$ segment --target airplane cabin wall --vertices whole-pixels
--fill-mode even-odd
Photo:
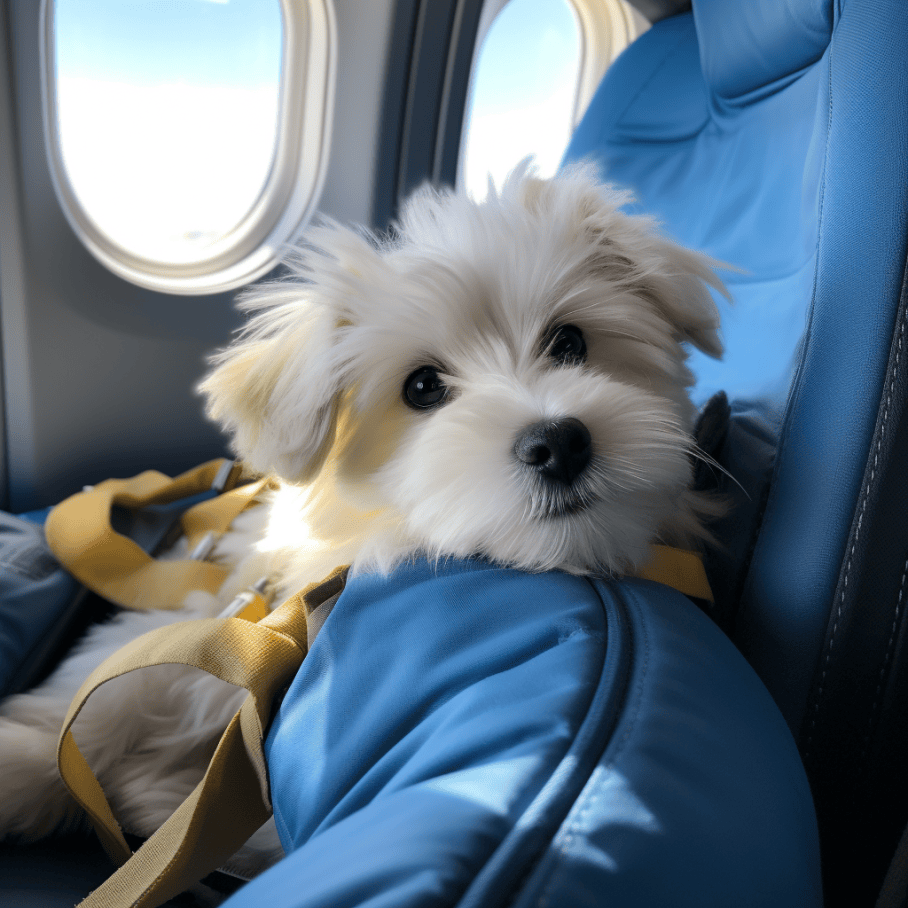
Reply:
[[[85,248],[67,223],[54,192],[44,150],[38,45],[41,4],[33,0],[3,0],[0,27],[0,153],[3,157],[0,190],[0,299],[6,444],[5,485],[0,506],[15,512],[44,506],[105,477],[130,475],[152,467],[171,474],[225,452],[224,438],[203,416],[193,388],[204,371],[206,355],[226,343],[240,320],[233,307],[234,292],[200,296],[177,296],[142,289],[110,273]],[[372,216],[387,71],[399,49],[389,45],[396,7],[394,0],[335,0],[338,54],[330,161],[319,210],[339,220],[369,223]]]

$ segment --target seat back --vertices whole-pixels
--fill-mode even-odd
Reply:
[[[902,0],[753,0],[747,3],[695,0],[692,12],[662,20],[612,65],[572,141],[565,160],[595,157],[608,180],[633,188],[640,209],[659,215],[670,236],[742,269],[725,275],[736,302],[722,307],[727,354],[721,364],[692,355],[701,403],[720,388],[732,399],[731,424],[719,457],[749,493],[723,483],[734,508],[716,529],[726,549],[712,557],[712,577],[724,626],[771,690],[799,743],[816,802],[823,846],[828,904],[871,904],[908,814],[908,787],[903,770],[908,752],[908,670],[904,623],[908,554],[908,424],[906,420],[906,247],[908,243],[908,7]]]

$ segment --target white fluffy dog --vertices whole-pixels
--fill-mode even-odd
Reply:
[[[458,194],[421,190],[408,202],[394,236],[385,240],[330,224],[313,231],[291,278],[253,290],[243,305],[256,314],[235,344],[214,358],[214,370],[201,386],[211,415],[232,431],[237,452],[249,467],[281,480],[267,505],[242,514],[212,555],[234,569],[219,598],[194,593],[180,612],[123,613],[92,630],[44,685],[4,702],[0,711],[0,835],[37,837],[80,819],[56,774],[55,746],[64,713],[79,684],[102,659],[141,632],[177,620],[215,615],[239,592],[266,574],[281,598],[349,561],[355,571],[387,571],[404,559],[478,556],[519,569],[621,574],[646,561],[653,541],[689,547],[705,535],[701,524],[716,506],[690,489],[693,415],[685,341],[714,356],[721,354],[717,311],[706,285],[724,292],[710,261],[659,236],[650,220],[622,212],[630,197],[598,183],[592,170],[580,167],[547,182],[521,167],[480,205]],[[195,786],[222,730],[246,694],[187,669],[163,667],[135,673],[103,687],[89,703],[73,730],[127,831],[150,835]],[[247,847],[247,868],[281,853],[268,826]]]

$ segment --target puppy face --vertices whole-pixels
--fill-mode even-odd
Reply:
[[[303,255],[304,278],[263,289],[246,304],[259,312],[240,341],[216,359],[217,367],[201,388],[209,396],[209,412],[233,431],[238,452],[258,470],[274,472],[289,482],[323,484],[365,514],[382,514],[383,538],[362,543],[383,566],[418,550],[434,557],[479,555],[527,570],[558,568],[576,572],[621,572],[646,559],[652,541],[684,542],[698,533],[700,502],[688,491],[691,409],[684,342],[718,356],[717,312],[705,284],[722,289],[707,260],[657,236],[650,221],[620,212],[629,197],[598,184],[589,169],[579,169],[547,182],[517,170],[498,194],[477,205],[461,196],[422,190],[406,205],[395,240],[383,243],[332,225],[315,233],[319,251]]]

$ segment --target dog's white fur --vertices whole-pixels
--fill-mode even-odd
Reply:
[[[724,292],[709,260],[660,236],[649,219],[623,213],[630,196],[600,184],[591,168],[581,166],[552,181],[537,180],[524,165],[480,205],[458,194],[422,189],[408,202],[394,236],[381,239],[332,224],[317,228],[292,263],[292,278],[253,290],[243,305],[255,315],[235,343],[214,359],[214,369],[202,385],[210,415],[232,431],[236,451],[251,468],[281,480],[268,505],[242,514],[212,556],[234,569],[219,598],[194,593],[180,612],[123,612],[90,632],[45,684],[7,700],[0,710],[0,835],[38,837],[79,820],[56,775],[54,748],[63,716],[78,685],[102,659],[145,630],[178,620],[216,615],[233,596],[266,573],[283,597],[347,561],[355,571],[387,571],[404,559],[476,555],[528,571],[559,569],[577,573],[624,573],[645,561],[652,541],[689,546],[704,535],[702,521],[716,506],[690,489],[693,411],[685,341],[714,356],[721,354],[717,311],[707,287]],[[128,831],[152,833],[195,786],[219,735],[245,694],[190,670],[163,667],[125,677],[97,692],[75,726],[76,737]],[[575,508],[515,455],[515,440],[529,425],[568,417],[582,421],[591,437],[591,462],[573,482]],[[435,368],[449,391],[442,405],[422,411],[406,405],[402,389],[407,377],[423,365]],[[579,327],[588,348],[585,361],[554,361],[546,338],[563,325]],[[246,850],[247,867],[272,860],[280,851],[268,826]]]

